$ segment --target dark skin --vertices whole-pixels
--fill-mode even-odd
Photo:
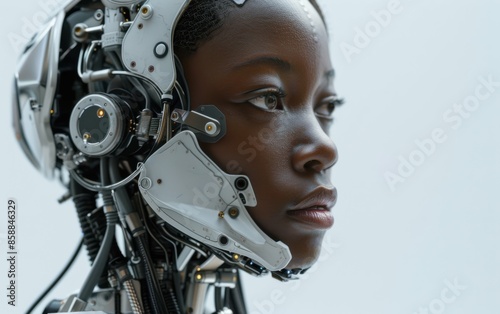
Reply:
[[[243,7],[233,9],[213,38],[201,44],[198,50],[192,54],[180,56],[189,86],[193,109],[202,104],[214,104],[225,114],[227,123],[227,133],[219,142],[212,144],[202,144],[203,151],[228,173],[241,173],[249,177],[257,198],[257,207],[246,208],[258,226],[273,239],[281,241],[288,245],[293,258],[286,268],[308,268],[318,259],[324,235],[333,222],[328,213],[334,201],[310,207],[328,212],[326,223],[319,225],[297,217],[294,210],[315,191],[322,190],[329,200],[335,198],[336,192],[330,181],[330,169],[337,161],[337,150],[328,133],[331,122],[332,103],[336,96],[333,86],[332,67],[328,45],[328,38],[325,27],[319,15],[308,1],[286,0],[248,1]]]

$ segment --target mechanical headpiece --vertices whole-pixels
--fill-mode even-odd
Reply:
[[[72,0],[49,21],[44,29],[34,36],[22,55],[15,78],[14,121],[17,139],[33,165],[48,178],[55,178],[56,174],[68,172],[75,181],[88,190],[107,191],[133,184],[154,213],[179,232],[202,244],[226,262],[236,264],[258,275],[268,269],[284,279],[290,277],[290,273],[282,270],[292,258],[287,246],[270,238],[254,222],[248,212],[257,202],[251,183],[247,176],[226,174],[199,148],[198,141],[215,142],[225,135],[225,116],[213,105],[200,106],[196,111],[190,109],[189,95],[180,64],[174,53],[173,36],[177,21],[189,4],[190,0],[128,0],[76,1]],[[113,158],[124,161],[129,165],[127,178],[107,185],[98,172],[102,158]],[[246,0],[232,0],[238,5],[243,5]]]

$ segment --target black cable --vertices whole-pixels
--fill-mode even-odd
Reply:
[[[139,250],[142,256],[145,273],[145,277],[147,285],[149,291],[148,296],[150,300],[150,304],[153,308],[155,314],[168,314],[168,311],[162,295],[152,262],[146,250],[145,245],[144,234],[136,238],[139,248]]]
[[[239,270],[237,273],[237,277],[236,286],[234,289],[230,289],[229,291],[232,301],[233,305],[235,309],[235,313],[241,314],[245,314],[247,313],[246,306],[242,289],[241,278],[239,275]]]
[[[87,250],[87,253],[90,261],[93,262],[98,253],[100,244],[99,240],[93,232],[92,227],[87,218],[90,213],[96,208],[95,193],[87,190],[72,179],[70,182],[70,189],[74,204],[76,209],[81,230],[82,230],[84,244]],[[103,226],[104,222],[98,221],[98,226]]]
[[[87,302],[92,294],[94,288],[100,280],[102,274],[106,269],[107,264],[110,252],[114,242],[115,238],[115,226],[118,221],[118,215],[116,211],[110,211],[105,214],[106,218],[107,225],[105,234],[101,242],[101,246],[90,271],[85,280],[82,287],[77,296],[81,300]]]
[[[58,283],[66,273],[76,259],[83,245],[83,238],[82,238],[79,243],[75,251],[68,262],[63,269],[59,274],[45,290],[36,300],[27,311],[26,314],[30,314],[46,296]]]
[[[214,294],[214,300],[216,312],[223,310],[224,306],[224,302],[223,298],[222,289],[221,287],[215,287]]]

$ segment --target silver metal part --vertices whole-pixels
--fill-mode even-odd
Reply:
[[[116,149],[122,139],[124,125],[123,116],[119,107],[114,100],[104,95],[98,94],[92,94],[84,97],[74,106],[70,119],[70,133],[73,142],[78,149],[85,154],[91,156],[103,156],[111,152]],[[91,123],[83,123],[92,119]],[[102,117],[98,118],[102,113]]]
[[[126,7],[130,6],[134,4],[140,3],[142,1],[134,0],[101,0],[103,4],[107,7],[114,9],[116,9],[120,7]]]
[[[195,282],[210,284],[212,284],[216,287],[235,288],[237,280],[237,273],[236,269],[232,268],[230,269],[225,269],[213,271],[205,271],[201,270],[196,272],[194,278]]]
[[[104,30],[104,24],[102,24],[102,19],[103,21],[104,14],[102,10],[98,9],[94,13],[93,15],[85,20],[80,21],[75,25],[74,25],[72,34],[73,38],[76,42],[84,43],[82,42],[88,42],[89,38],[89,34],[96,33],[102,34]]]
[[[173,88],[176,77],[174,55],[171,53],[164,57],[159,57],[155,54],[156,50],[155,48],[158,43],[165,43],[168,49],[172,52],[173,42],[173,36],[174,28],[182,12],[189,4],[190,0],[172,0],[168,1],[160,0],[149,0],[144,4],[142,8],[148,8],[148,14],[139,14],[136,18],[123,39],[122,48],[122,57],[125,67],[130,71],[136,73],[153,81],[161,90],[164,94],[170,92]],[[109,0],[105,0],[111,2],[116,2]]]
[[[57,157],[64,161],[69,160],[71,160],[74,154],[74,151],[72,147],[71,141],[67,135],[58,133],[54,135],[57,152],[56,150],[56,153]]]
[[[77,158],[75,160],[75,152],[71,140],[67,135],[58,133],[54,136],[56,148],[57,157],[63,161],[63,163],[67,170],[72,170],[76,168],[80,163]]]
[[[141,113],[140,119],[138,125],[136,133],[137,138],[142,141],[146,141],[149,139],[150,129],[151,124],[153,116],[153,112],[152,111],[148,109],[144,109]]]
[[[205,134],[212,137],[218,136],[221,130],[221,126],[218,120],[212,118],[195,111],[188,111],[180,109],[176,109],[172,112],[171,117],[172,121],[186,125],[197,131]]]
[[[72,301],[68,311],[71,312],[84,311],[86,307],[87,303],[77,297],[75,297]]]
[[[177,264],[177,270],[181,272],[182,272],[187,265],[192,256],[194,255],[195,251],[195,250],[187,246],[185,246],[177,258],[176,262]]]
[[[134,282],[137,283],[137,281],[130,280],[126,280],[123,284],[125,290],[131,306],[133,314],[143,314],[144,312],[142,304],[139,293],[140,289],[137,289],[135,285],[134,287]]]
[[[86,71],[82,74],[81,78],[84,83],[88,83],[101,80],[108,80],[112,78],[113,77],[112,70],[108,69],[103,69],[105,70],[91,71]]]
[[[104,33],[101,38],[103,48],[113,47],[118,48],[122,44],[123,38],[125,34],[122,29],[121,24],[125,21],[124,17],[119,8],[114,9],[107,7],[105,9],[105,20]]]
[[[37,168],[48,178],[52,179],[54,175],[56,156],[56,149],[50,122],[51,112],[56,90],[59,60],[59,45],[61,37],[61,32],[65,14],[61,11],[35,36],[30,45],[21,58],[16,73],[17,99],[19,114],[20,136],[26,142],[27,152]]]
[[[74,314],[78,313],[85,314],[100,314],[115,313],[115,290],[111,289],[104,289],[93,293],[86,304],[84,308],[81,308],[70,310],[71,305],[78,302],[75,294],[67,298],[57,313],[70,313]],[[122,314],[133,314],[133,311],[128,301],[127,291],[123,290],[120,290],[120,306]],[[134,287],[137,289],[138,285]]]
[[[196,314],[203,314],[204,307],[206,295],[209,285],[209,283],[204,283],[195,279],[197,278],[196,273],[203,272],[214,271],[223,264],[223,261],[212,255],[200,266],[195,269],[192,275],[192,282],[189,288],[186,303],[186,307],[189,313]]]
[[[234,3],[240,6],[244,5],[246,1],[247,0],[233,0]]]
[[[161,147],[144,163],[140,175],[139,182],[146,178],[150,179],[151,184],[148,189],[140,185],[140,191],[150,207],[166,222],[185,234],[202,243],[225,251],[239,254],[247,257],[270,270],[278,270],[284,268],[291,259],[290,251],[284,243],[274,241],[257,226],[250,216],[243,202],[250,207],[256,206],[255,194],[247,177],[240,175],[230,175],[225,173],[218,167],[202,152],[193,133],[189,131],[182,131]],[[246,189],[240,190],[235,189],[235,181],[242,177],[246,178],[248,185]],[[239,209],[239,214],[236,219],[227,214],[228,210],[235,207]]]

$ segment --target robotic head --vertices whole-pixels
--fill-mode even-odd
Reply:
[[[185,237],[228,263],[236,265],[255,274],[261,274],[271,270],[279,279],[287,279],[297,272],[284,269],[291,259],[290,249],[283,243],[272,239],[256,225],[246,209],[258,204],[250,180],[244,175],[232,175],[224,172],[200,149],[199,142],[215,142],[225,136],[225,116],[214,106],[209,104],[190,110],[189,94],[180,63],[176,57],[173,37],[177,22],[191,0],[128,0],[74,1],[69,2],[61,12],[57,12],[44,29],[36,34],[23,52],[15,78],[14,119],[16,137],[32,164],[49,179],[69,174],[71,180],[87,190],[104,193],[113,191],[118,211],[132,234],[135,230],[130,208],[117,198],[117,190],[126,189],[129,194],[139,191],[152,217],[180,237]],[[107,164],[119,164],[119,170],[110,178],[100,170]],[[232,0],[237,5],[242,6],[246,0]]]

